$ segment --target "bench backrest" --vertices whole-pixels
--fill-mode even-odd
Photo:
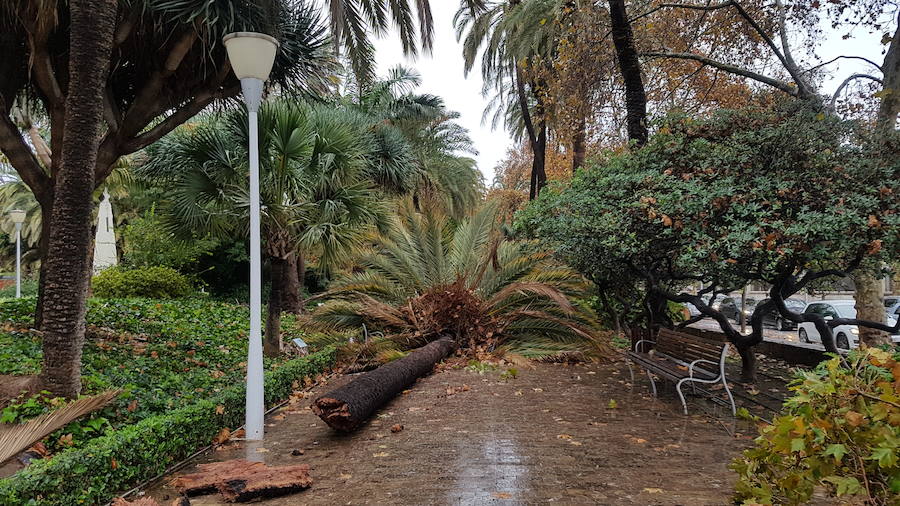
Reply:
[[[690,362],[700,359],[708,360],[719,364],[725,342],[712,340],[664,328],[659,330],[656,341],[655,351],[685,362]]]

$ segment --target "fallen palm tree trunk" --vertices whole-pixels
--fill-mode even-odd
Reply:
[[[204,495],[218,491],[229,502],[245,502],[259,498],[277,497],[302,491],[312,486],[312,480],[309,474],[310,467],[305,464],[291,466],[269,467],[262,463],[239,459],[198,465],[198,473],[184,475],[175,479],[172,484],[178,491],[189,496]]]
[[[0,463],[13,456],[55,431],[63,427],[74,420],[99,409],[111,402],[122,390],[109,390],[98,395],[75,400],[56,410],[47,413],[22,424],[6,425],[0,425]]]
[[[364,374],[345,385],[316,399],[312,407],[313,411],[332,428],[339,431],[349,432],[355,429],[372,415],[380,407],[412,384],[420,377],[430,372],[438,362],[451,353],[457,344],[450,338],[444,337],[415,350],[405,357],[391,362]]]

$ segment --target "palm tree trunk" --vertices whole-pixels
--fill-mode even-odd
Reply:
[[[265,328],[264,343],[264,355],[271,357],[276,357],[280,355],[282,351],[281,334],[280,329],[281,325],[282,299],[282,288],[284,284],[283,279],[285,268],[288,263],[286,259],[272,256],[270,260],[270,294],[268,304],[268,310]]]
[[[534,200],[546,184],[547,178],[545,170],[546,158],[547,130],[546,122],[541,120],[538,125],[539,130],[536,141],[532,147],[533,153],[532,178],[532,183],[530,189],[530,200]]]
[[[42,325],[43,317],[43,311],[46,276],[48,262],[46,260],[49,247],[50,229],[50,218],[52,215],[53,204],[52,197],[46,201],[42,199],[38,201],[40,205],[42,218],[41,223],[41,235],[38,242],[38,255],[40,259],[37,300],[34,318],[35,322],[34,327],[39,329]]]
[[[281,292],[281,310],[286,312],[297,313],[302,312],[302,298],[301,293],[302,283],[300,278],[298,265],[300,262],[300,257],[298,253],[294,252],[289,255],[285,261],[281,278],[282,283]]]
[[[91,201],[101,128],[104,86],[109,64],[117,12],[117,0],[70,0],[71,19],[70,24],[69,83],[66,107],[65,130],[70,133],[63,140],[62,160],[54,194],[54,203],[50,219],[50,235],[46,263],[42,318],[43,346],[43,360],[42,379],[47,389],[54,395],[76,397],[81,391],[81,358],[85,327],[86,298],[90,268],[88,257],[91,241],[90,233]]]
[[[647,100],[641,74],[641,68],[630,23],[628,19],[624,0],[608,0],[609,5],[613,40],[617,55],[620,70],[625,85],[626,99],[627,128],[629,139],[635,142],[636,146],[643,146],[647,141],[648,137],[646,104]]]

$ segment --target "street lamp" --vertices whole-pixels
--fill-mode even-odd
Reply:
[[[260,215],[257,112],[261,101],[264,82],[268,79],[278,46],[277,42],[272,36],[251,32],[237,32],[226,35],[223,39],[233,71],[241,83],[243,97],[249,113],[249,151],[250,173],[249,178],[250,212],[250,327],[247,368],[246,409],[245,431],[247,440],[262,440],[264,433],[264,384],[261,325],[261,288]]]
[[[21,295],[21,229],[26,216],[26,211],[16,209],[9,212],[12,221],[15,225],[16,233],[16,285],[15,297],[20,299]]]

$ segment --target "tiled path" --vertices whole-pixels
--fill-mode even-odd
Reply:
[[[266,501],[267,505],[407,504],[411,505],[470,504],[514,504],[717,505],[728,504],[734,477],[726,465],[749,440],[738,424],[738,438],[731,437],[725,429],[735,430],[734,421],[720,413],[721,422],[700,413],[711,405],[692,402],[692,417],[680,415],[680,404],[670,396],[657,401],[649,397],[646,378],[642,376],[632,388],[624,364],[573,366],[539,364],[532,368],[519,368],[516,379],[500,380],[500,370],[482,374],[462,369],[442,371],[419,381],[410,391],[394,400],[373,421],[349,437],[335,434],[307,409],[312,397],[348,380],[340,377],[269,417],[265,443],[258,449],[242,442],[198,458],[197,462],[248,457],[263,460],[272,465],[307,463],[312,467],[313,488],[299,494]],[[177,494],[166,484],[171,476],[148,492],[163,503]],[[216,495],[192,498],[192,505],[223,504]],[[399,434],[389,431],[395,423],[405,427]],[[291,455],[295,449],[304,451],[302,455]]]

